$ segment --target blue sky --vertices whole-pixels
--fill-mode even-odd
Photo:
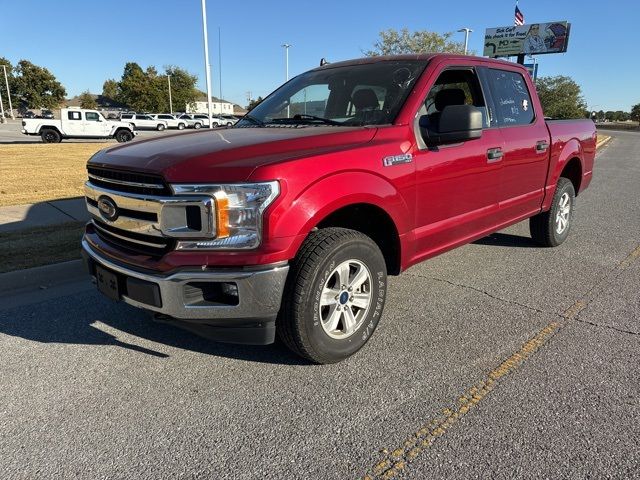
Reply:
[[[268,94],[285,80],[285,63],[282,43],[290,43],[290,76],[317,66],[321,57],[334,61],[358,57],[377,40],[379,31],[390,28],[450,32],[466,26],[473,29],[469,47],[481,54],[484,28],[513,24],[514,0],[402,1],[333,1],[208,1],[209,44],[214,96],[220,93],[218,26],[221,32],[222,72],[222,95],[229,100],[246,106],[246,92],[251,91],[254,98]],[[0,33],[0,54],[14,63],[23,58],[50,69],[65,86],[70,97],[87,89],[100,94],[105,78],[120,78],[126,61],[135,61],[144,66],[178,65],[199,76],[199,88],[205,89],[200,0],[0,0],[0,18],[4,19]],[[639,68],[637,60],[639,0],[594,1],[521,0],[519,4],[527,23],[568,20],[573,24],[567,54],[539,56],[539,75],[569,75],[579,82],[591,110],[630,110],[631,105],[640,103]],[[461,41],[464,34],[456,33]]]

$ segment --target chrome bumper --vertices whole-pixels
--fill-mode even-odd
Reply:
[[[253,269],[216,269],[196,270],[188,269],[175,271],[167,275],[144,273],[117,264],[103,257],[93,250],[84,238],[82,244],[83,252],[91,274],[95,277],[95,269],[92,262],[118,275],[118,282],[128,283],[128,279],[133,279],[157,286],[160,298],[159,306],[138,301],[123,293],[120,299],[133,306],[160,313],[176,319],[199,321],[221,325],[238,325],[247,320],[274,320],[280,308],[285,282],[289,268],[286,264]],[[237,288],[237,304],[232,305],[201,299],[195,302],[185,296],[185,287],[192,283],[203,284],[224,283],[235,284]],[[230,320],[227,322],[220,322],[216,320]]]

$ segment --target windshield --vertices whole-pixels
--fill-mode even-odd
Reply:
[[[354,126],[392,124],[408,95],[426,66],[427,61],[401,60],[392,60],[368,64],[343,66],[306,72],[296,77],[275,91],[235,125],[239,127],[252,127],[317,125]]]

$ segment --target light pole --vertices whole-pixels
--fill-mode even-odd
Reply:
[[[457,31],[460,32],[464,32],[465,34],[465,40],[464,53],[466,56],[468,49],[468,44],[469,34],[474,31],[473,30],[466,27],[459,30]]]
[[[170,79],[172,75],[167,74],[168,84],[169,99],[170,109],[170,113],[173,114],[172,105],[171,83]]]
[[[212,97],[211,86],[211,69],[209,61],[208,40],[207,29],[206,6],[206,0],[201,0],[202,11],[203,33],[205,64],[206,76],[207,96],[208,106],[209,128],[212,128],[212,111],[213,109],[211,95]]]
[[[286,81],[290,80],[289,79],[289,58],[288,51],[289,49],[292,45],[286,43],[281,45],[285,50],[285,55],[286,75]],[[287,108],[287,117],[290,117],[290,105],[288,105]]]
[[[4,108],[2,100],[2,95],[0,91],[0,123],[5,123],[6,121],[4,113]]]
[[[7,73],[6,69],[6,65],[2,65],[4,71],[6,90],[7,88],[7,93],[9,105],[9,109],[12,121],[15,118],[13,113],[12,106],[10,92],[8,81]]]

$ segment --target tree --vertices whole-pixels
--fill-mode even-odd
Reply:
[[[250,101],[246,108],[248,112],[249,111],[250,111],[263,101],[263,99],[260,95],[257,99],[250,100]]]
[[[81,108],[88,109],[96,109],[97,107],[97,103],[93,95],[88,91],[88,90],[84,92],[79,96],[80,104]]]
[[[15,75],[13,83],[13,95],[28,108],[57,108],[64,99],[66,95],[66,90],[62,85],[48,69],[36,65],[26,60],[20,60],[14,70]]]
[[[195,102],[199,94],[196,88],[197,76],[191,74],[187,71],[176,66],[165,66],[165,74],[158,77],[161,87],[161,102],[162,108],[159,110],[169,111],[169,104],[167,75],[170,75],[172,104],[174,110],[183,111],[189,107],[195,107]]]
[[[107,79],[103,84],[102,96],[111,100],[115,100],[118,95],[118,82],[113,79]]]
[[[583,117],[586,107],[586,103],[582,95],[580,86],[572,79],[566,76],[556,76],[552,77],[541,77],[537,80],[536,85],[539,97],[542,104],[545,116],[558,119],[579,118]]]
[[[630,116],[631,120],[638,121],[640,124],[640,104],[633,105],[630,114]]]
[[[149,87],[147,83],[147,78],[141,67],[136,62],[127,62],[121,80],[119,84],[117,101],[124,104],[137,111],[147,110],[146,106],[148,105],[147,92]]]
[[[464,43],[451,41],[450,39],[453,34],[452,32],[441,34],[425,30],[410,32],[406,27],[399,31],[392,29],[384,30],[379,33],[380,38],[374,45],[374,49],[362,52],[367,56],[391,55],[402,54],[444,52],[464,54]]]

